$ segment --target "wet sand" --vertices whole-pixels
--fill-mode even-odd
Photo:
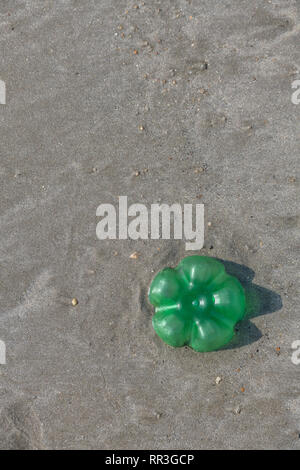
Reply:
[[[300,77],[300,38],[299,5],[297,1],[193,0],[144,1],[72,0],[59,1],[5,0],[0,3],[0,77],[7,85],[6,105],[0,105],[1,140],[0,153],[0,339],[6,343],[8,364],[0,366],[0,448],[115,449],[300,449],[300,365],[293,365],[291,343],[300,339],[298,276],[299,241],[299,127],[300,105],[291,104],[292,82]],[[239,328],[232,344],[223,351],[201,354],[186,348],[172,349],[155,336],[151,323],[153,311],[147,300],[147,291],[154,274],[166,265],[175,266],[187,253],[184,240],[98,240],[96,236],[96,207],[103,202],[117,205],[119,195],[127,195],[129,203],[205,203],[205,246],[199,253],[223,259],[259,302]]]

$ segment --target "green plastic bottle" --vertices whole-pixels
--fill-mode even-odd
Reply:
[[[155,314],[152,321],[154,329],[159,337],[170,346],[177,347],[187,345],[196,351],[205,352],[219,349],[225,345],[233,338],[235,324],[245,316],[245,295],[244,290],[238,279],[226,273],[224,265],[216,259],[203,256],[194,255],[182,259],[176,268],[166,268],[159,272],[152,282],[149,291],[149,299],[155,308]]]

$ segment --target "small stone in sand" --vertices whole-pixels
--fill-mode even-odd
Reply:
[[[221,382],[222,380],[222,378],[218,376],[217,378],[216,376],[215,382],[218,386]]]
[[[234,414],[238,415],[239,414],[241,413],[241,406],[239,405],[237,406],[233,409]]]
[[[137,252],[135,252],[130,255],[130,259],[138,259],[139,255]]]
[[[196,174],[203,173],[204,172],[204,168],[201,167],[194,170],[195,175]]]
[[[74,306],[78,305],[78,300],[75,298],[73,298],[71,302],[72,304],[72,306]]]

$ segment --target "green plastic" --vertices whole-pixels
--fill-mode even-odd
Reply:
[[[238,279],[226,273],[224,265],[215,259],[203,256],[194,255],[182,259],[176,268],[166,268],[159,272],[152,282],[149,291],[149,300],[155,308],[155,314],[152,320],[153,327],[158,336],[167,344],[174,347],[189,346],[196,351],[205,352],[219,349],[225,345],[233,338],[235,324],[242,319],[245,313],[245,292]]]

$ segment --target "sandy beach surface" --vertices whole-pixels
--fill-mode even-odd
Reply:
[[[300,340],[299,279],[299,195],[300,105],[292,104],[292,83],[300,77],[300,6],[297,0],[173,0],[136,2],[127,0],[2,0],[0,4],[0,79],[6,83],[6,104],[0,104],[1,141],[0,150],[0,340],[6,344],[6,365],[0,365],[0,449],[300,449],[300,367],[292,362],[292,342]],[[238,328],[234,341],[222,351],[200,354],[188,348],[171,349],[155,335],[150,321],[154,311],[147,299],[148,286],[156,272],[166,266],[174,266],[188,253],[184,240],[99,240],[96,236],[96,209],[101,202],[117,205],[119,195],[127,195],[129,203],[205,204],[205,244],[200,253],[225,260],[228,270],[238,276],[250,294],[259,301]]]

